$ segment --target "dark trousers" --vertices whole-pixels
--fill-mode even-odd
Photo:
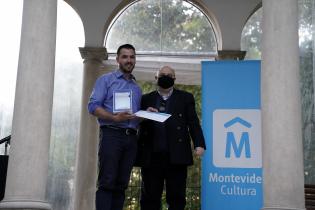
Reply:
[[[168,205],[168,210],[184,210],[186,203],[186,186],[187,170],[187,166],[180,166],[170,165],[168,162],[167,157],[162,157],[156,156],[153,165],[149,167],[142,167],[141,170],[142,179],[141,198],[141,210],[161,210],[161,198],[165,182],[166,192],[166,201]]]
[[[132,168],[135,160],[137,148],[137,135],[126,135],[126,133],[116,130],[108,128],[100,128],[100,139],[98,156],[99,160],[98,187],[96,194],[96,210],[122,210],[125,198],[125,190],[127,189],[129,181]]]

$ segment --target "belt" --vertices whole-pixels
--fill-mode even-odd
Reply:
[[[123,128],[111,125],[102,125],[101,128],[106,128],[118,131],[123,133],[127,135],[137,135],[138,133],[139,132],[135,129],[131,128]]]

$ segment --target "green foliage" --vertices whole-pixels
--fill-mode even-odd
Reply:
[[[315,143],[314,139],[315,135],[314,114],[314,70],[314,45],[315,9],[315,2],[310,0],[298,0],[299,6],[299,35],[300,55],[300,83],[302,103],[302,128],[304,148],[304,161],[305,179],[305,183],[309,183],[313,184],[315,181],[315,171],[314,166],[315,152]]]
[[[214,34],[210,23],[206,17],[195,7],[191,4],[185,1],[175,0],[162,0],[158,1],[154,0],[142,0],[132,5],[124,11],[124,12],[116,21],[113,25],[107,39],[106,46],[110,51],[114,51],[120,45],[124,43],[130,43],[134,45],[138,52],[144,51],[147,52],[211,52],[216,51],[216,43]]]
[[[142,93],[145,94],[150,92],[156,90],[156,86],[155,82],[154,82],[138,81],[138,83],[140,86],[142,90]]]
[[[242,32],[241,44],[241,48],[242,50],[246,50],[246,59],[261,59],[261,44],[262,30],[261,26],[262,14],[262,9],[260,8],[253,14],[247,22]]]

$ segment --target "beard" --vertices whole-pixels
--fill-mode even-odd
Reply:
[[[131,63],[128,63],[124,64],[120,64],[119,67],[122,71],[124,73],[132,73],[133,70],[135,66],[136,65]]]

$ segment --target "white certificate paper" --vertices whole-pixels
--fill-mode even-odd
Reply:
[[[113,104],[113,111],[114,113],[126,111],[131,111],[132,109],[132,92],[131,90],[129,91],[115,92],[113,93],[114,97]]]
[[[136,116],[152,120],[160,122],[163,122],[167,120],[171,115],[169,114],[157,112],[153,112],[140,110],[141,111],[136,112],[135,114]]]

